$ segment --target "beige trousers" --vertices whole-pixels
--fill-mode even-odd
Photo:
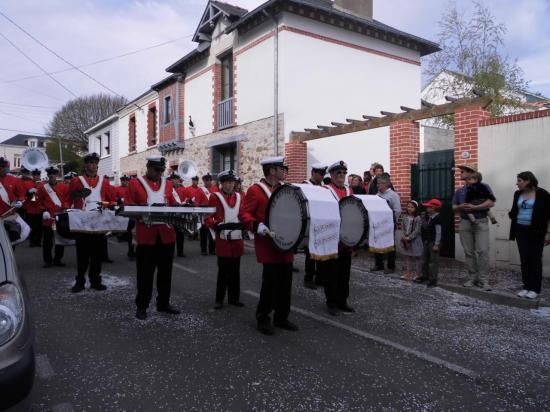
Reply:
[[[488,282],[489,256],[489,233],[488,218],[477,219],[475,224],[466,219],[461,220],[459,226],[459,231],[461,243],[463,247],[465,255],[465,261],[471,281]]]

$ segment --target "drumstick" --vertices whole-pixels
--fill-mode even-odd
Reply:
[[[15,207],[12,207],[9,209],[4,213],[0,216],[0,218],[12,213],[15,209]]]

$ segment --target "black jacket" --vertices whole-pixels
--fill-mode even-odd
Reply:
[[[533,208],[532,222],[530,227],[534,234],[540,235],[544,236],[548,229],[548,223],[550,219],[550,194],[545,190],[541,188],[537,188],[535,194],[535,202]],[[510,240],[515,240],[518,210],[517,202],[521,193],[518,189],[514,194],[512,209],[509,213],[509,216],[512,221],[510,232]]]

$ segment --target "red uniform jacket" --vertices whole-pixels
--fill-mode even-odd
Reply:
[[[211,184],[210,187],[207,188],[210,193],[219,192],[220,192],[219,188],[214,184]]]
[[[136,240],[138,244],[147,245],[154,245],[159,237],[162,244],[174,243],[176,239],[176,234],[174,228],[167,224],[149,226],[136,219]],[[146,190],[138,179],[133,179],[128,183],[129,194],[127,204],[144,205],[148,203],[148,198]],[[165,200],[168,205],[173,205],[177,204],[172,194],[172,185],[167,179],[165,189]],[[154,182],[145,177],[145,180],[154,191],[159,191],[162,182]]]
[[[259,222],[265,224],[266,218],[268,201],[268,197],[261,187],[255,184],[248,189],[243,207],[239,219],[246,225],[248,229],[256,233]],[[282,252],[276,248],[272,240],[269,235],[261,236],[255,234],[254,238],[255,250],[258,262],[263,263],[292,263],[294,255],[293,252]],[[269,186],[262,178],[262,182]],[[270,188],[272,192],[276,188]]]
[[[42,220],[43,226],[50,227],[52,226],[55,220],[55,215],[60,212],[64,209],[69,207],[71,203],[68,197],[69,190],[68,186],[62,183],[56,183],[52,188],[57,195],[61,203],[61,206],[57,206],[52,200],[45,187],[46,182],[39,184],[38,191],[38,196],[42,210],[48,211],[52,217],[47,220]]]
[[[180,186],[176,188],[176,192],[178,195],[182,203],[187,203],[189,198],[187,188],[184,187],[184,186]]]
[[[115,200],[112,192],[110,183],[107,179],[103,179],[103,184],[101,188],[101,200],[103,201],[114,202]],[[72,193],[77,190],[82,190],[83,186],[79,178],[80,177],[74,177],[71,182],[69,189],[69,198]],[[84,179],[86,180],[88,184],[91,188],[95,188],[99,180],[99,176],[92,178],[84,175]],[[83,206],[83,199],[77,199],[74,203],[74,208],[81,209]]]
[[[122,186],[113,186],[114,192],[114,198],[117,202],[119,198],[123,200],[123,204],[127,204],[128,200],[129,192],[129,188],[127,185],[126,187]]]
[[[330,186],[337,195],[339,200],[345,197],[353,194],[353,192],[350,188],[346,187],[340,188],[333,184],[334,183],[329,183],[328,185],[324,186],[328,191]],[[346,246],[345,246],[341,243],[338,244],[339,252],[341,252],[345,251],[349,252],[353,249]]]
[[[244,253],[244,240],[224,240],[220,238],[219,233],[216,233],[216,255],[220,257],[241,257]],[[213,229],[218,224],[223,222],[225,217],[224,208],[217,195],[211,195],[209,201],[209,207],[216,207],[216,212],[208,217],[205,221],[206,226]],[[235,193],[228,195],[224,192],[220,191],[230,208],[235,207],[237,197]],[[243,209],[243,200],[241,196],[241,201],[239,211],[239,216]]]
[[[37,188],[40,182],[36,182],[30,178],[21,178],[21,187],[25,196],[25,199],[23,203],[23,207],[27,214],[41,214],[42,210],[38,197],[38,194],[36,194],[36,198],[34,202],[30,200],[32,199],[27,195],[28,190],[33,188]]]
[[[202,188],[198,187],[190,186],[186,188],[189,199],[196,205],[208,205],[208,199],[204,192]]]
[[[4,202],[0,197],[0,215],[2,215],[6,212],[11,208],[11,202],[18,200],[23,201],[25,196],[25,191],[22,186],[20,179],[14,176],[10,175],[6,175],[4,176],[0,176],[0,182],[3,186],[8,196],[9,203]]]

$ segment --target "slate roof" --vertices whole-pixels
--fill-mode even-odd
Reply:
[[[214,1],[214,0],[210,2],[224,12],[231,16],[240,17],[248,13],[248,10],[231,4],[219,1]]]
[[[47,140],[48,138],[44,136],[29,135],[23,134],[18,134],[0,143],[3,144],[7,145],[24,146],[28,146],[27,141],[30,139],[37,139],[38,141],[38,146],[40,147],[44,146],[40,144]]]

